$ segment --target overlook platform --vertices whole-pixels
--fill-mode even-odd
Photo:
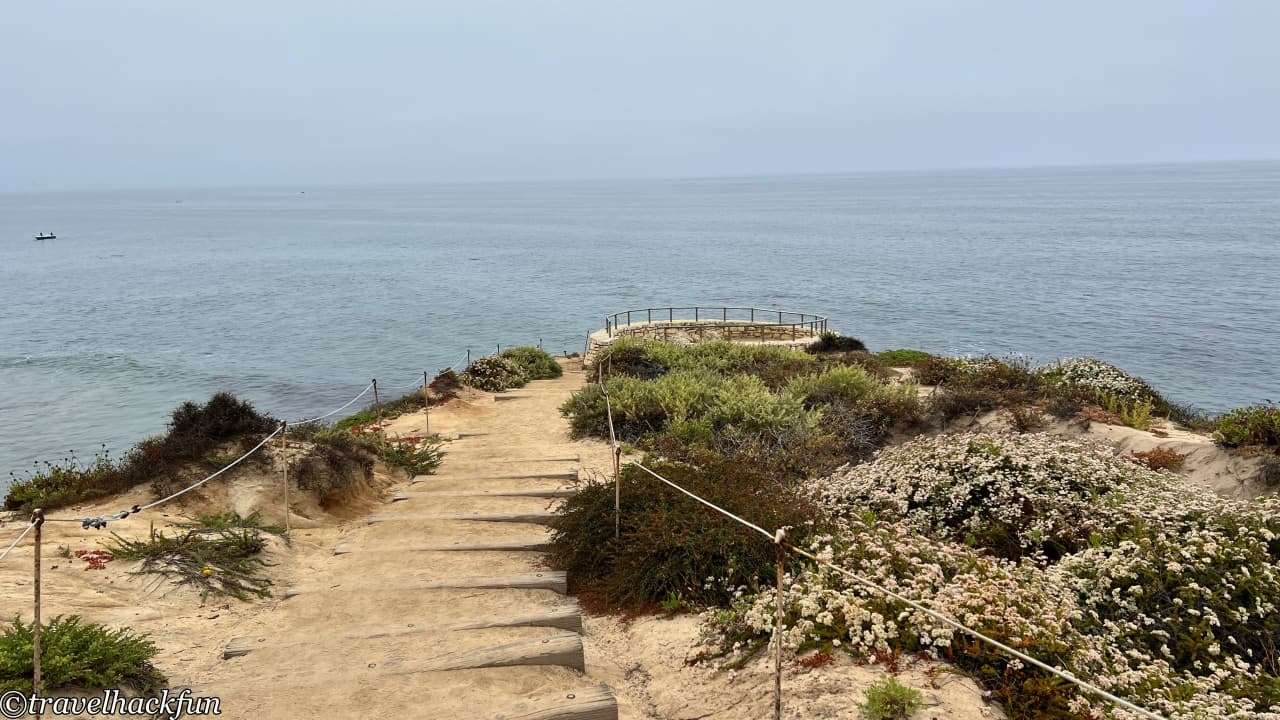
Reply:
[[[718,340],[744,343],[776,345],[797,348],[807,346],[828,330],[828,318],[819,315],[793,311],[748,307],[718,307],[693,306],[689,307],[659,307],[617,312],[604,318],[604,327],[588,335],[585,351],[588,356],[596,350],[623,337],[665,341],[686,344]]]

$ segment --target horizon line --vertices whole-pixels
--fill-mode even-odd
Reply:
[[[299,183],[278,182],[256,183],[221,183],[205,185],[130,185],[52,189],[0,189],[0,195],[31,195],[132,192],[200,191],[242,189],[274,189],[417,186],[522,185],[547,185],[607,182],[683,182],[744,180],[778,178],[823,178],[910,175],[940,175],[970,172],[1069,170],[1196,165],[1263,164],[1280,162],[1280,157],[1260,158],[1230,158],[1206,160],[1154,160],[1129,162],[972,165],[960,166],[887,168],[868,170],[847,170],[679,175],[583,176],[568,177],[413,180],[361,180],[341,182]]]

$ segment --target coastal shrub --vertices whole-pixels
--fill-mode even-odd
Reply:
[[[654,379],[670,371],[670,353],[663,353],[661,358],[656,350],[660,344],[631,338],[623,338],[617,340],[598,351],[592,365],[587,368],[589,377],[596,378],[601,370],[609,376],[623,375],[645,380]]]
[[[874,378],[862,368],[854,366],[837,366],[818,373],[803,375],[792,378],[785,388],[785,392],[795,398],[800,399],[807,408],[813,408],[837,402],[856,405],[863,402],[886,386]]]
[[[867,352],[867,348],[863,342],[857,338],[841,335],[835,332],[827,331],[820,334],[818,339],[806,347],[806,351],[814,354],[836,352]]]
[[[804,352],[775,346],[743,344],[721,341],[683,345],[654,341],[622,339],[601,350],[588,372],[589,376],[595,376],[600,366],[608,375],[625,375],[640,379],[653,379],[673,371],[703,372],[721,376],[750,375],[757,377],[773,390],[779,388],[795,375],[810,372],[819,365],[817,358]]]
[[[835,352],[819,355],[817,367],[820,370],[843,366],[855,366],[861,368],[873,377],[882,381],[896,378],[897,375],[890,366],[873,353],[860,351],[851,352]]]
[[[266,545],[259,528],[242,526],[229,528],[192,527],[169,535],[153,528],[146,539],[136,540],[113,533],[107,549],[118,559],[139,561],[141,566],[130,575],[158,575],[178,585],[189,585],[200,591],[203,600],[211,595],[233,597],[242,601],[270,597],[271,581],[260,574],[266,563],[260,556]]]
[[[500,356],[521,368],[529,380],[550,379],[561,377],[563,371],[559,364],[547,353],[540,348],[528,346],[519,346],[503,350]]]
[[[230,443],[236,443],[245,451],[280,424],[275,419],[257,412],[251,404],[225,392],[218,392],[202,405],[185,401],[172,412],[166,434],[141,441],[118,461],[113,461],[104,451],[87,463],[78,462],[73,455],[59,462],[39,465],[27,477],[16,477],[5,499],[5,509],[24,510],[39,506],[49,509],[91,500],[123,491],[151,480],[159,493],[167,491],[191,465]]]
[[[1098,401],[1107,412],[1119,419],[1123,425],[1140,430],[1147,430],[1152,426],[1151,416],[1154,405],[1150,399],[1139,400],[1129,400],[1122,397],[1105,393],[1098,393]]]
[[[43,625],[41,643],[42,685],[46,693],[64,689],[94,690],[127,687],[146,695],[155,694],[167,685],[167,677],[152,663],[158,650],[147,636],[125,628],[114,629],[71,615],[54,617]],[[0,692],[16,691],[30,694],[33,688],[33,667],[34,623],[24,623],[20,617],[15,617],[0,635]]]
[[[430,382],[428,386],[433,405],[442,403],[456,397],[463,386],[460,376],[452,368],[445,368],[436,375]]]
[[[519,365],[503,357],[490,356],[477,359],[459,376],[464,384],[487,392],[499,392],[524,386],[529,378]]]
[[[1043,388],[1041,392],[1041,403],[1045,411],[1052,416],[1060,420],[1068,420],[1074,418],[1088,405],[1097,401],[1094,394],[1088,390],[1067,385],[1050,385]]]
[[[757,377],[749,375],[722,376],[706,370],[675,370],[650,381],[617,374],[606,381],[616,432],[621,439],[635,441],[647,434],[673,427],[691,428],[690,423],[704,423],[708,432],[718,432],[730,427],[746,430],[779,429],[795,425],[810,427],[818,420],[816,414],[807,411],[799,400],[774,393]],[[604,395],[596,385],[589,385],[576,392],[561,407],[561,413],[570,420],[571,429],[575,436],[609,437]]]
[[[1005,415],[1009,421],[1010,425],[1016,432],[1023,433],[1033,432],[1041,430],[1046,426],[1046,418],[1036,407],[1020,405],[1015,405],[1005,409]]]
[[[1118,457],[1107,446],[1094,442],[1039,435],[1004,435],[973,433],[920,438],[882,451],[872,462],[850,467],[811,488],[815,498],[832,511],[847,516],[869,510],[884,518],[903,521],[923,534],[980,548],[1010,559],[1033,555],[1055,558],[1083,548],[1095,535],[1119,531],[1138,519],[1108,504],[1108,500],[1132,491],[1167,487],[1170,479]]]
[[[842,516],[831,533],[813,537],[812,552],[1030,654],[1053,663],[1170,718],[1254,717],[1280,709],[1276,649],[1280,644],[1280,501],[1232,501],[1113,456],[1105,446],[1033,436],[1000,437],[971,435],[918,440],[878,476],[890,489],[890,501],[859,504],[840,494],[833,507]],[[1110,707],[843,575],[808,566],[791,578],[785,595],[784,647],[791,652],[840,648],[860,659],[886,652],[922,652],[954,662],[989,689],[1011,717],[1080,718],[1106,715]],[[736,659],[763,646],[773,628],[774,592],[766,588],[707,616],[707,655]],[[1068,553],[1031,552],[1051,539]],[[1092,525],[1085,534],[1066,530],[1067,521]],[[1062,484],[1070,473],[1078,474],[1075,491]],[[989,492],[999,482],[1011,486],[1009,492]],[[975,493],[968,483],[983,485],[987,491]],[[993,535],[990,526],[1008,525]]]
[[[923,706],[923,698],[919,691],[904,685],[895,678],[887,676],[868,687],[864,692],[864,700],[859,706],[860,714],[867,720],[907,720]]]
[[[35,507],[53,508],[101,497],[117,491],[120,480],[118,468],[105,446],[88,461],[81,461],[73,451],[57,461],[44,461],[33,464],[33,469],[24,475],[10,471],[10,485],[4,503],[5,510],[29,510]]]
[[[438,436],[421,437],[417,435],[393,438],[375,438],[374,448],[379,458],[389,465],[403,470],[410,476],[427,475],[432,474],[442,465],[444,453],[441,449],[443,442]]]
[[[1153,389],[1143,380],[1114,365],[1092,357],[1072,357],[1058,360],[1038,369],[1037,374],[1049,385],[1064,385],[1085,389],[1097,395],[1105,394],[1131,403],[1152,400],[1156,395]]]
[[[768,540],[679,493],[633,465],[623,467],[619,540],[614,538],[614,490],[611,483],[590,483],[566,501],[553,521],[549,562],[557,569],[567,570],[572,592],[585,595],[606,607],[639,609],[656,604],[675,594],[687,605],[726,604],[733,598],[774,579],[774,550]],[[803,539],[813,526],[806,524],[816,518],[813,506],[764,473],[752,467],[707,453],[701,466],[667,462],[645,463],[659,474],[722,507],[766,528],[795,525],[797,539]]]
[[[1142,452],[1132,452],[1131,458],[1152,470],[1163,470],[1176,471],[1181,470],[1184,465],[1187,455],[1178,452],[1170,448],[1158,447]]]
[[[891,367],[914,367],[932,357],[932,355],[924,351],[912,349],[891,349],[877,353],[877,357]]]
[[[1275,448],[1280,446],[1280,405],[1266,404],[1234,409],[1219,417],[1214,424],[1214,437],[1217,442],[1228,447],[1255,445]]]
[[[308,434],[307,439],[310,444],[302,456],[293,460],[291,479],[299,488],[316,494],[322,506],[327,505],[342,491],[351,486],[353,482],[371,477],[377,450],[374,440],[367,436],[361,436],[342,430],[324,428]]]
[[[963,545],[927,538],[902,523],[889,523],[865,513],[844,521],[835,533],[813,535],[805,547],[814,554],[949,616],[964,618],[967,625],[1034,656],[1050,658],[1074,668],[1087,656],[1088,640],[1070,624],[1078,612],[1073,596],[1036,568],[985,555]],[[809,563],[789,573],[784,593],[783,646],[789,654],[813,650],[845,652],[859,661],[893,653],[923,653],[955,663],[992,691],[1010,717],[1077,718],[1066,707],[1071,697],[1067,689],[1045,684],[1046,675],[960,633],[937,620],[848,577]],[[766,646],[775,626],[775,591],[770,587],[734,600],[727,608],[707,612],[698,659],[718,659],[730,666],[741,664]]]
[[[982,413],[998,408],[1002,400],[998,392],[986,388],[959,385],[939,387],[929,398],[928,404],[930,413],[937,416],[943,420],[948,421],[963,417],[975,418]]]

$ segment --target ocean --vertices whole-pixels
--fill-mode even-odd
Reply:
[[[875,349],[910,347],[949,353],[1019,353],[1041,360],[1086,353],[1104,358],[1146,378],[1169,397],[1214,411],[1280,397],[1280,162],[1229,163],[669,180],[335,186],[0,194],[0,478],[73,450],[87,458],[104,444],[117,456],[139,439],[163,431],[167,414],[177,403],[229,389],[280,418],[310,416],[335,408],[377,377],[384,396],[397,396],[440,367],[508,345],[540,343],[552,352],[581,350],[585,334],[612,311],[668,305],[751,305],[820,314]],[[47,229],[58,239],[35,243],[31,235]]]

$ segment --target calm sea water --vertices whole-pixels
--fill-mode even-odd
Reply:
[[[1280,162],[1133,167],[663,181],[276,188],[0,195],[0,475],[72,449],[88,455],[103,442],[115,451],[163,428],[166,414],[176,403],[228,388],[283,418],[314,414],[339,405],[376,376],[388,395],[472,349],[541,341],[552,351],[581,349],[584,333],[610,311],[667,304],[753,304],[829,315],[838,327],[877,348],[905,346],[952,352],[1020,352],[1041,359],[1088,352],[1144,375],[1171,397],[1215,410],[1280,396]],[[59,239],[33,243],[31,234],[53,230]]]

